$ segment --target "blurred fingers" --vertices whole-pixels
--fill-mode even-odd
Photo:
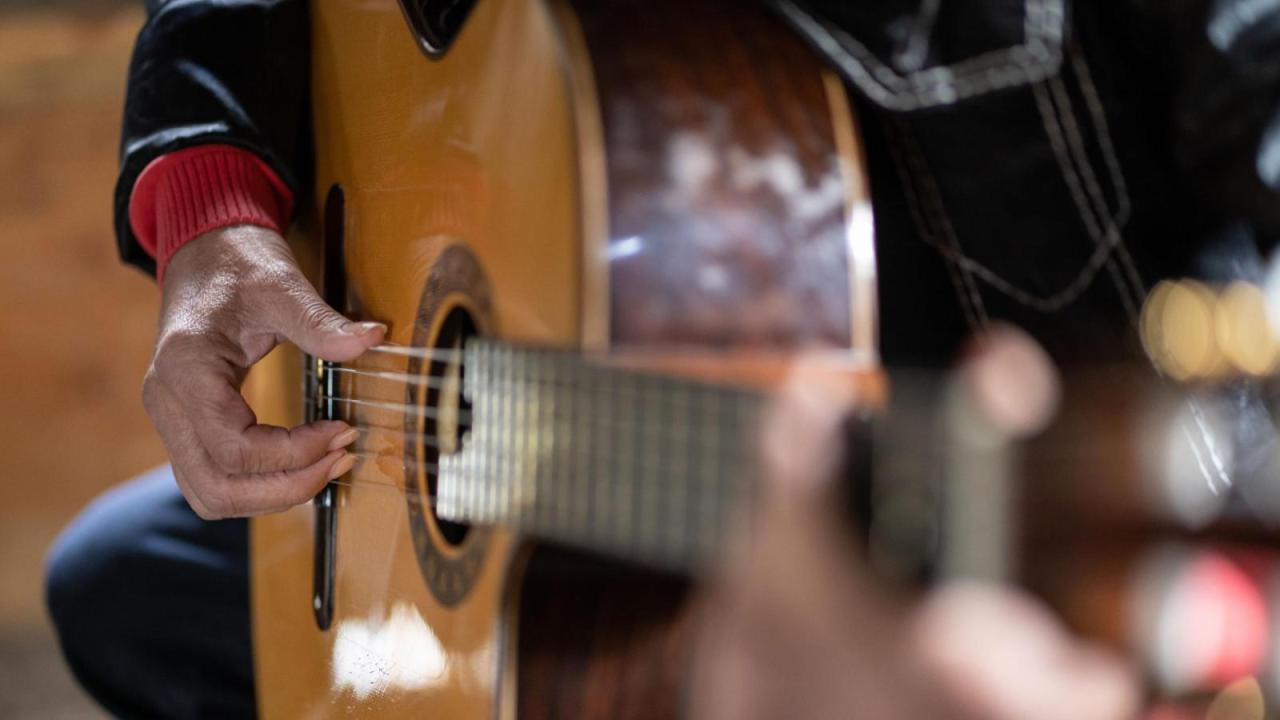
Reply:
[[[916,613],[912,633],[913,643],[926,668],[937,676],[946,689],[980,715],[993,720],[1124,720],[1135,717],[1141,700],[1137,677],[1117,658],[1101,649],[1071,637],[1050,612],[1029,597],[1014,590],[972,582],[958,582],[934,591]]]
[[[965,356],[960,361],[960,375],[965,389],[984,417],[1006,436],[1014,438],[1028,437],[1044,429],[1054,417],[1060,402],[1061,382],[1057,368],[1043,348],[1023,330],[1010,325],[997,324],[972,338]]]

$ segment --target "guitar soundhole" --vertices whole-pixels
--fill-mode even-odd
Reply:
[[[460,357],[465,340],[477,334],[476,326],[470,315],[461,308],[453,308],[445,317],[433,348],[457,353],[451,356],[442,355],[431,362],[429,369],[430,382],[425,395],[425,406],[422,456],[427,464],[426,476],[430,513],[446,542],[455,546],[461,544],[469,534],[470,526],[441,519],[436,513],[434,499],[437,495],[438,475],[433,468],[438,466],[440,456],[458,452],[469,427],[470,403],[463,397],[462,386],[464,369]]]

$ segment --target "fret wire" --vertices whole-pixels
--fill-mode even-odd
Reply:
[[[495,475],[495,515],[501,514],[505,508],[510,508],[516,487],[524,470],[524,464],[520,455],[525,435],[520,429],[521,396],[524,383],[519,382],[517,375],[518,368],[513,350],[505,349],[503,353],[506,371],[505,375],[510,381],[511,390],[503,394],[504,408],[503,415],[508,465],[508,471]]]
[[[494,471],[491,435],[493,431],[492,422],[479,422],[479,412],[483,411],[490,416],[494,415],[494,405],[496,399],[490,390],[493,371],[492,363],[486,356],[488,351],[482,346],[471,345],[466,357],[474,362],[470,369],[478,374],[475,395],[472,399],[472,415],[477,417],[473,419],[471,426],[471,441],[474,445],[473,452],[476,458],[477,471],[464,486],[459,488],[457,494],[466,500],[465,506],[458,508],[472,520],[479,520],[484,497],[484,480]]]
[[[463,452],[449,459],[449,467],[459,466],[450,475],[451,494],[455,501],[455,515],[469,515],[475,503],[478,479],[486,472],[483,463],[487,462],[487,452],[466,452],[464,447]],[[482,391],[487,370],[484,364],[478,361],[475,347],[468,347],[464,355],[463,378],[463,394],[471,403],[472,415],[477,416],[486,409],[487,393]],[[477,450],[483,450],[483,431],[474,420],[470,429],[470,442],[477,445]]]
[[[570,500],[574,500],[574,523],[580,536],[592,539],[594,529],[592,511],[597,499],[596,479],[591,475],[591,443],[584,441],[590,436],[591,426],[591,416],[587,402],[596,392],[599,372],[594,368],[584,374],[583,380],[587,392],[579,397],[575,410],[576,436],[585,440],[579,443],[579,456],[575,471],[579,492]]]
[[[704,455],[703,480],[700,486],[703,491],[701,499],[705,515],[703,521],[704,536],[708,540],[707,544],[712,545],[720,532],[718,524],[720,519],[716,510],[716,495],[719,486],[713,481],[719,468],[712,464],[718,456],[720,430],[718,420],[714,416],[718,414],[720,398],[719,394],[712,394],[708,399],[708,405],[705,412],[712,417],[712,422],[707,423],[705,417],[701,426],[708,428],[710,435],[710,452]]]
[[[582,459],[580,472],[585,490],[586,502],[580,510],[584,536],[611,546],[609,538],[611,534],[611,519],[600,515],[607,511],[605,497],[610,494],[606,484],[609,479],[594,472],[596,461],[595,445],[592,441],[596,425],[595,400],[600,394],[603,373],[594,367],[587,377],[587,383],[580,401],[580,412],[578,416],[578,433],[585,441],[581,443]]]
[[[568,520],[565,525],[571,533],[580,536],[585,535],[586,530],[584,517],[586,510],[582,507],[583,503],[589,502],[587,480],[584,469],[586,455],[582,448],[584,428],[582,422],[585,417],[582,406],[582,394],[575,394],[571,407],[571,424],[573,428],[573,435],[577,440],[568,483],[573,490],[566,494],[566,511]],[[583,386],[589,386],[591,382],[590,372],[581,373],[579,381]]]
[[[536,498],[537,514],[536,525],[544,529],[552,524],[552,506],[553,498],[550,493],[559,471],[558,462],[560,453],[566,438],[560,431],[557,419],[559,400],[557,393],[548,391],[545,396],[544,410],[545,416],[542,421],[545,425],[548,445],[544,476],[545,480],[538,488]],[[545,367],[545,378],[550,388],[553,384],[558,370],[558,363],[550,362]]]
[[[500,398],[501,412],[502,441],[501,446],[502,471],[494,473],[491,478],[493,490],[491,497],[491,511],[495,516],[502,497],[509,487],[510,480],[517,471],[513,449],[517,430],[514,414],[514,400],[517,369],[514,352],[507,347],[498,352],[502,359],[502,371],[500,377],[507,387],[506,391],[496,394]]]
[[[678,506],[678,511],[669,510],[671,517],[678,518],[675,529],[678,534],[673,540],[674,544],[680,547],[689,547],[689,533],[695,520],[688,512],[689,505],[686,495],[689,487],[693,484],[688,472],[688,403],[687,398],[682,388],[674,391],[672,397],[672,435],[674,443],[669,455],[674,459],[671,478],[677,487],[668,487],[664,493],[671,503]]]
[[[631,416],[633,420],[629,429],[630,440],[628,445],[627,464],[633,473],[633,481],[628,488],[633,514],[633,531],[632,540],[637,550],[643,553],[647,543],[648,526],[647,507],[644,496],[649,480],[647,476],[648,464],[644,461],[647,457],[643,427],[650,422],[647,398],[646,376],[636,376],[633,380],[635,405]]]
[[[664,393],[663,403],[670,432],[664,439],[667,445],[663,453],[666,466],[664,473],[666,479],[659,495],[664,517],[665,543],[669,557],[677,557],[684,546],[683,535],[687,520],[682,511],[682,505],[679,500],[687,481],[682,469],[679,451],[681,443],[679,417],[679,409],[676,402],[679,390],[673,387],[670,392]]]
[[[505,418],[506,393],[494,391],[506,370],[501,350],[496,348],[491,348],[488,354],[488,359],[492,365],[495,383],[490,386],[493,416],[490,459],[494,466],[481,479],[481,515],[486,521],[494,515],[497,478],[506,473],[506,427]]]
[[[659,525],[661,521],[657,499],[660,494],[657,485],[662,481],[661,447],[656,443],[657,431],[663,424],[660,401],[661,394],[655,391],[656,382],[650,376],[643,380],[645,397],[642,403],[648,421],[639,424],[639,462],[642,472],[642,478],[639,489],[644,525],[641,535],[643,551],[648,555],[660,556],[662,541]]]
[[[649,521],[649,546],[655,552],[661,555],[665,540],[661,526],[664,522],[659,484],[664,482],[665,460],[661,445],[658,441],[660,434],[659,429],[666,429],[664,406],[665,393],[656,392],[654,388],[659,384],[650,379],[650,397],[648,403],[651,414],[651,422],[644,427],[645,445],[651,449],[647,456],[649,463],[650,478],[645,487],[645,499]]]
[[[539,503],[541,510],[539,522],[540,527],[546,527],[554,523],[554,498],[551,494],[550,483],[555,481],[561,471],[560,464],[560,450],[569,439],[561,431],[559,419],[560,409],[559,393],[548,392],[548,420],[549,433],[552,443],[547,474],[549,486],[539,489]],[[554,387],[559,371],[559,363],[548,363],[549,387]]]
[[[512,471],[509,451],[502,454],[503,472],[495,472],[488,478],[490,491],[488,495],[487,509],[488,517],[493,518],[497,516],[500,495],[503,490],[503,479],[510,477]],[[499,418],[501,423],[502,449],[511,448],[513,432],[511,391],[496,394],[500,402]],[[497,354],[500,358],[501,371],[500,376],[508,387],[513,386],[515,369],[514,351],[507,347],[498,350]]]
[[[624,440],[621,451],[627,480],[620,488],[628,505],[619,512],[628,517],[630,525],[628,536],[622,542],[640,555],[646,557],[652,554],[650,537],[652,524],[648,494],[653,490],[655,471],[649,460],[653,452],[648,442],[647,427],[654,423],[651,384],[648,375],[635,375],[628,384],[630,392],[629,405],[624,415],[618,417]]]
[[[491,464],[487,472],[477,479],[479,483],[477,489],[479,502],[477,504],[480,519],[488,518],[492,493],[491,478],[500,474],[501,455],[495,450],[504,444],[502,436],[502,412],[503,394],[495,391],[500,374],[503,370],[497,351],[493,348],[487,348],[482,360],[487,360],[493,376],[490,386],[490,409],[493,413],[492,424],[489,429],[491,447],[487,457]]]
[[[563,491],[557,503],[561,517],[561,522],[566,528],[573,524],[573,494],[576,490],[577,482],[577,466],[571,462],[564,462],[561,484]],[[561,431],[564,437],[565,457],[577,457],[577,442],[575,438],[577,432],[576,417],[576,396],[567,396],[565,401],[561,418]]]
[[[532,403],[530,390],[532,382],[518,384],[517,391],[511,396],[515,406],[512,416],[516,455],[515,471],[510,477],[507,495],[507,515],[515,516],[523,512],[524,506],[525,485],[529,482],[530,464],[536,460],[530,455],[531,433],[535,431],[528,419]],[[537,361],[536,357],[529,360],[529,371]]]
[[[472,423],[470,441],[476,444],[476,452],[465,454],[464,459],[471,458],[464,467],[475,470],[469,476],[470,481],[463,487],[454,492],[461,499],[459,512],[473,513],[480,496],[479,481],[491,472],[489,452],[483,452],[488,448],[490,428],[486,425]],[[481,349],[473,345],[468,347],[466,357],[470,362],[469,366],[463,370],[470,395],[473,416],[479,411],[488,412],[492,410],[492,396],[488,391],[492,370],[489,363],[481,361]]]
[[[739,430],[739,435],[744,436],[749,433],[754,436],[758,434],[757,425],[761,416],[761,410],[758,399],[738,396],[734,404],[734,424]],[[727,497],[732,505],[744,504],[751,506],[754,502],[757,484],[753,476],[737,482],[727,474],[724,480],[725,492],[721,497]],[[744,463],[741,455],[744,451],[744,446],[739,443],[735,449],[736,458],[732,461],[734,466],[740,466]]]
[[[531,359],[529,365],[529,386],[526,390],[530,405],[525,411],[526,434],[530,437],[526,442],[526,449],[529,454],[529,472],[521,489],[521,505],[520,514],[524,516],[527,527],[534,528],[538,527],[538,493],[540,484],[543,480],[544,449],[543,444],[543,382],[541,382],[541,369],[547,361],[547,357],[540,355]]]
[[[617,543],[625,543],[627,538],[631,536],[632,529],[630,509],[631,505],[631,492],[635,487],[635,478],[626,462],[621,462],[615,474],[604,468],[597,469],[596,473],[608,475],[611,486],[611,494],[614,498],[611,512],[613,523],[613,533]],[[602,414],[605,419],[602,435],[608,438],[609,455],[612,459],[622,455],[627,442],[614,418],[626,413],[627,409],[635,404],[635,396],[627,394],[627,386],[619,386],[616,392],[607,393],[607,409]]]
[[[514,363],[510,361],[511,353],[507,348],[499,348],[495,353],[498,359],[495,363],[499,368],[498,376],[506,387],[505,391],[496,393],[497,405],[496,418],[500,428],[498,446],[499,452],[493,456],[500,460],[499,469],[487,477],[486,513],[489,518],[497,517],[499,496],[503,489],[503,479],[509,477],[512,471],[510,450],[512,437],[511,398],[514,387]]]

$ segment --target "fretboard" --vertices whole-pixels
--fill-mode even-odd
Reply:
[[[676,570],[694,571],[710,560],[725,536],[734,510],[748,504],[756,482],[755,429],[764,397],[749,391],[602,365],[574,353],[520,347],[474,339],[465,348],[463,393],[470,405],[470,429],[459,452],[440,457],[437,514],[450,521],[508,526],[526,535]]]

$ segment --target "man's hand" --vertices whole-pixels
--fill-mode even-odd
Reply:
[[[889,718],[946,720],[1125,720],[1135,716],[1140,692],[1132,672],[1116,658],[1072,636],[1041,605],[1010,588],[961,583],[933,591],[923,604],[911,609],[876,585],[859,564],[855,540],[842,521],[833,480],[842,448],[841,423],[855,403],[849,387],[823,371],[802,367],[763,425],[761,502],[750,522],[754,532],[736,546],[718,586],[708,596],[693,695],[693,716],[707,720],[786,718]],[[977,367],[979,380],[993,375],[1019,381],[1043,379],[1036,368],[1011,369],[1009,365],[1036,359],[1005,332],[983,354],[1002,372]],[[1052,410],[1043,387],[1013,394]],[[1021,409],[1005,416],[1033,427],[1031,414]]]
[[[335,362],[349,361],[383,340],[387,328],[379,323],[352,323],[326,304],[300,271],[285,241],[276,232],[253,226],[236,226],[207,233],[186,244],[172,257],[164,278],[163,301],[155,351],[143,388],[144,403],[169,452],[177,482],[194,511],[204,519],[247,516],[282,510],[312,498],[327,481],[348,471],[356,459],[343,449],[356,439],[356,431],[340,421],[319,422],[288,429],[260,424],[239,391],[248,369],[282,341],[291,341],[308,353]]]

